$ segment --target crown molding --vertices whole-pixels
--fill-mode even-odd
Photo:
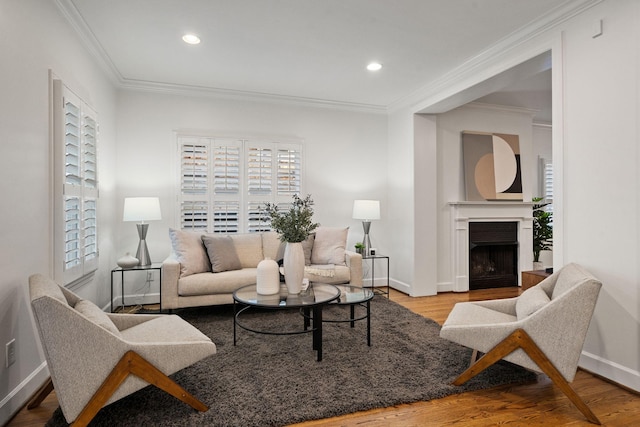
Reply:
[[[470,81],[481,82],[529,58],[519,58],[523,55],[521,48],[524,44],[544,35],[561,24],[604,1],[605,0],[573,0],[550,11],[541,18],[521,28],[497,42],[478,54],[470,58],[462,64],[440,77],[392,103],[388,107],[390,114],[404,108],[409,108],[416,111],[440,101],[450,95],[448,91],[461,85],[471,86]],[[516,63],[509,64],[503,59],[513,56],[514,51],[517,57],[511,61]],[[503,62],[503,69],[499,71],[495,70],[498,62]],[[539,54],[551,48],[538,47]]]
[[[190,85],[185,85],[127,79],[123,79],[118,85],[119,89],[134,91],[173,95],[178,95],[194,97],[200,97],[244,101],[259,102],[292,106],[320,108],[366,113],[387,114],[387,107],[381,105],[354,103],[302,97],[245,91]]]

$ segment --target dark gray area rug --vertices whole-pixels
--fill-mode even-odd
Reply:
[[[201,413],[154,387],[148,387],[102,409],[93,421],[91,426],[281,426],[307,420],[324,418],[365,410],[439,398],[453,394],[511,383],[535,382],[536,375],[507,362],[499,362],[459,388],[450,383],[467,368],[471,351],[439,337],[440,325],[380,296],[376,296],[371,303],[372,319],[371,324],[372,346],[368,347],[366,341],[366,321],[360,321],[351,329],[348,323],[327,323],[324,328],[323,361],[317,362],[309,334],[283,336],[261,335],[239,329],[237,346],[233,346],[233,307],[227,306],[182,310],[178,314],[199,328],[217,344],[218,353],[173,375],[173,379],[210,407],[209,412]],[[263,329],[277,330],[286,327],[302,327],[302,319],[298,311],[266,311],[247,314],[244,320]],[[325,319],[348,317],[348,306],[333,306],[325,310]],[[59,407],[46,426],[67,426]]]

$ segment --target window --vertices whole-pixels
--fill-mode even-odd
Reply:
[[[59,80],[53,80],[53,124],[54,166],[53,170],[54,194],[54,271],[56,280],[67,285],[80,279],[97,269],[98,265],[97,215],[98,193],[97,157],[98,124],[96,112],[72,92]]]
[[[179,208],[180,228],[185,229],[200,230],[205,232],[233,233],[266,231],[270,229],[268,218],[261,209],[265,202],[280,203],[289,203],[293,194],[300,194],[302,190],[302,144],[298,142],[283,142],[268,140],[256,140],[178,135],[179,171]]]
[[[544,209],[552,213],[553,209],[552,201],[553,203],[553,166],[552,161],[539,157],[539,161],[540,165],[540,170],[539,174],[540,178],[540,187],[542,195],[545,201],[549,203]]]

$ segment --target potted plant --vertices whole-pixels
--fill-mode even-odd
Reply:
[[[543,198],[537,197],[532,199],[533,203],[533,247],[534,263],[539,263],[540,251],[552,249],[553,237],[552,212],[547,211],[543,208],[551,203],[543,202]]]
[[[363,254],[364,254],[365,245],[363,243],[359,242],[354,245],[356,253]]]
[[[312,221],[313,211],[313,201],[309,194],[303,199],[296,194],[293,194],[293,202],[287,210],[280,210],[277,204],[269,203],[265,203],[265,211],[269,216],[271,220],[271,228],[279,234],[281,241],[286,242],[283,263],[285,280],[289,293],[294,294],[300,293],[304,274],[305,259],[301,241],[302,242],[317,228],[319,224]]]

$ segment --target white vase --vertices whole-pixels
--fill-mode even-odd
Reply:
[[[266,257],[264,260],[260,261],[257,266],[256,289],[258,294],[265,295],[273,295],[279,293],[280,289],[280,284],[279,267],[276,261]]]
[[[303,247],[301,242],[287,242],[285,248],[283,264],[284,270],[285,281],[289,294],[298,294],[301,292],[302,282],[304,275],[305,259]]]
[[[130,255],[130,253],[125,253],[127,254],[123,257],[117,260],[117,265],[122,268],[131,268],[136,266],[139,265],[139,260],[136,258]]]

